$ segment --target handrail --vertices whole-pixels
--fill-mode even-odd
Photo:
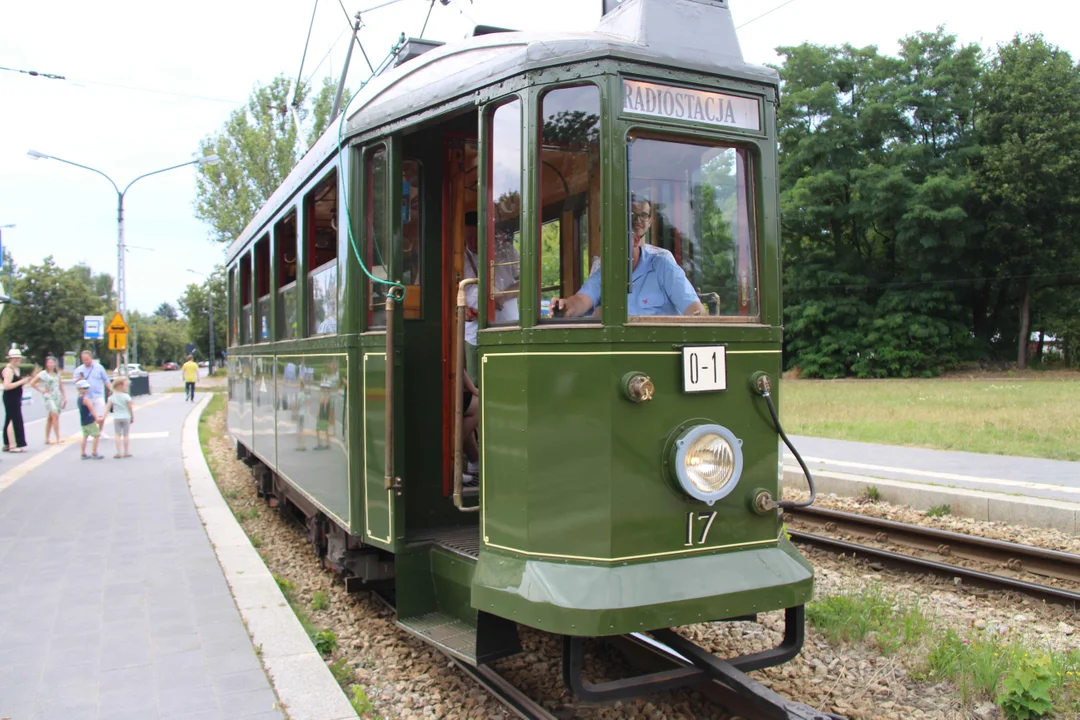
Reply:
[[[385,305],[386,322],[385,327],[385,405],[385,443],[384,466],[384,485],[386,490],[394,490],[401,494],[401,480],[395,475],[394,446],[394,376],[393,372],[395,347],[394,336],[394,303],[398,300],[392,287],[386,296]]]
[[[465,323],[466,287],[477,284],[477,278],[467,278],[460,281],[457,297],[456,308],[457,331],[455,336],[456,342],[457,368],[454,380],[454,438],[453,503],[460,512],[477,512],[480,506],[465,506],[463,500],[463,484],[462,480],[463,468],[464,424],[464,404],[463,400],[465,365]]]

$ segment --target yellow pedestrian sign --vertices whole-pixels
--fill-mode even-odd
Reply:
[[[109,350],[122,351],[127,349],[127,333],[115,333],[109,332]]]
[[[106,331],[111,334],[126,334],[129,332],[129,328],[121,314],[117,311],[110,321]]]

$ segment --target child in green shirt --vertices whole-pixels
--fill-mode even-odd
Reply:
[[[114,458],[131,457],[129,450],[129,434],[130,426],[134,421],[133,404],[132,399],[128,391],[128,378],[120,377],[113,382],[114,391],[110,397],[105,410],[106,415],[111,409],[114,419],[114,432],[116,447]]]

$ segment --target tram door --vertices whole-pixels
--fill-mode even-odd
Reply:
[[[477,250],[476,246],[478,198],[478,144],[475,136],[465,136],[450,133],[445,140],[445,149],[442,246],[445,250],[443,261],[444,288],[443,321],[443,442],[444,452],[443,495],[451,493],[453,471],[454,379],[458,371],[457,365],[455,307],[459,282],[466,277],[477,277]],[[466,352],[466,365],[471,362]]]
[[[402,247],[403,217],[401,139],[398,135],[363,147],[360,188],[361,206],[355,214],[360,220],[363,258],[372,278],[364,277],[364,329],[361,348],[362,392],[363,473],[365,542],[395,551],[403,533],[403,463],[405,435],[403,431],[403,346],[405,309],[413,299],[408,297],[408,286],[403,300],[400,289],[378,281],[392,281],[405,285],[409,279],[403,276]],[[388,295],[393,295],[394,302],[387,303]]]

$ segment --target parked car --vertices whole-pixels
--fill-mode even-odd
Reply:
[[[209,367],[208,366],[208,361],[200,361],[202,362],[198,362],[198,367],[203,368]]]
[[[179,366],[176,362],[168,361],[162,364],[162,369],[167,371],[174,370],[178,370]]]
[[[129,377],[139,377],[149,375],[146,371],[142,369],[141,364],[135,363],[127,363],[128,374]]]

